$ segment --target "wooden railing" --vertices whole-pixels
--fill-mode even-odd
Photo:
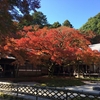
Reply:
[[[77,90],[70,90],[62,88],[57,88],[51,87],[53,88],[49,87],[42,87],[38,86],[21,84],[9,83],[0,83],[0,91],[4,93],[8,93],[7,94],[9,93],[11,96],[11,94],[13,95],[14,93],[14,96],[22,95],[22,94],[36,97],[36,100],[40,100],[38,99],[39,97],[46,98],[52,100],[100,100],[100,94],[99,90],[97,93],[82,91],[81,89],[81,91]]]

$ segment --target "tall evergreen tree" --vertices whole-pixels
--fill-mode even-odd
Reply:
[[[73,28],[72,24],[68,21],[70,20],[65,20],[63,24],[61,25],[66,26],[72,28]]]
[[[24,18],[23,16],[19,22],[19,29],[21,29],[25,26],[30,26],[31,25],[33,26],[38,25],[41,29],[42,27],[47,25],[48,27],[48,22],[47,21],[46,14],[45,16],[42,12],[38,11],[40,12],[35,12],[31,15],[24,15]]]
[[[46,15],[45,16],[42,12],[38,11],[40,12],[34,12],[32,16],[33,18],[32,24],[35,25],[39,25],[40,27],[44,27],[43,26],[48,24],[47,20]]]
[[[57,28],[61,26],[61,24],[57,21],[58,22],[54,22],[52,25],[52,28]]]

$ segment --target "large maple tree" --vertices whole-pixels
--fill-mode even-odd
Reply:
[[[18,38],[14,39],[15,38],[8,38],[6,42],[3,46],[4,47],[3,50],[6,51],[4,52],[9,54],[9,53],[13,54],[16,58],[16,63],[22,65],[24,64],[27,59],[29,62],[34,64],[34,66],[46,64],[48,65],[46,62],[50,63],[52,66],[52,63],[55,63],[61,65],[75,64],[76,62],[80,61],[80,60],[88,65],[95,63],[93,64],[99,63],[100,55],[100,53],[97,51],[93,51],[87,46],[91,43],[85,38],[84,39],[84,35],[80,34],[80,32],[79,31],[72,28],[65,27],[61,27],[56,29],[47,29],[49,28],[37,29],[36,30],[31,26],[27,27],[24,27],[24,29],[18,32]]]

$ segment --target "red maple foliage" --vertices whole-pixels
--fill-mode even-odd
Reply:
[[[22,64],[24,64],[26,60],[28,60],[35,65],[39,65],[44,63],[48,60],[61,65],[62,64],[66,64],[64,65],[80,60],[89,65],[89,62],[97,63],[100,58],[100,53],[96,51],[92,51],[88,46],[90,43],[79,31],[72,28],[65,27],[61,27],[57,29],[48,29],[46,28],[35,30],[33,32],[32,27],[24,27],[24,31],[20,31],[19,33],[21,37],[16,39],[12,38],[7,39],[6,43],[4,46],[4,51],[8,52],[12,54],[16,57],[17,61],[17,63]]]
[[[25,49],[23,50],[27,49],[25,50],[29,52],[26,53],[30,54],[31,59],[32,61],[32,57],[36,56],[40,56],[44,54],[44,53],[50,55],[52,60],[58,63],[61,63],[61,61],[64,57],[65,59],[65,52],[67,52],[67,56],[69,54],[70,56],[70,51],[72,54],[72,49],[71,51],[68,47],[69,41],[68,34],[69,36],[68,31],[66,35],[66,31],[64,32],[65,31],[61,32],[60,30],[53,29],[49,30],[45,30],[41,29],[35,32],[34,31],[32,32],[26,31],[26,33],[25,37],[16,40],[17,42],[17,46],[21,48],[19,49]]]

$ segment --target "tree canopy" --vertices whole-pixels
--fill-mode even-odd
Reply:
[[[97,14],[97,15],[88,19],[88,20],[79,30],[86,32],[87,31],[92,31],[97,34],[100,34],[100,13]]]
[[[40,0],[1,0],[0,3],[0,33],[14,33],[15,29],[15,26],[13,24],[13,20],[19,20],[20,18],[21,17],[25,15],[27,15],[32,11],[36,12],[36,9],[40,8]]]
[[[85,61],[86,55],[90,57],[93,58],[91,57],[93,54],[92,50],[90,50],[88,46],[91,43],[86,39],[85,39],[83,35],[79,33],[79,31],[72,28],[65,27],[61,27],[54,29],[46,29],[48,28],[39,29],[36,31],[32,31],[32,26],[28,26],[30,27],[25,27],[24,30],[19,32],[19,33],[22,37],[18,39],[12,39],[14,38],[7,39],[6,43],[2,46],[0,46],[5,48],[3,48],[4,50],[2,51],[6,51],[6,54],[10,52],[10,53],[14,55],[20,63],[24,62],[26,59],[27,58],[31,63],[38,64],[44,63],[43,61],[52,59],[50,60],[58,64],[66,64],[73,61],[82,60],[84,63],[84,60],[87,64],[89,63]],[[91,52],[91,55],[89,56],[87,53]]]
[[[54,22],[51,27],[53,28],[57,28],[61,26],[61,24],[57,21],[58,22]]]
[[[73,28],[73,25],[68,21],[70,20],[65,20],[63,24],[61,25],[66,26],[72,28]]]
[[[38,11],[40,12],[34,12],[32,16],[33,18],[32,25],[40,25],[40,27],[42,27],[48,24],[47,20],[46,15],[45,16],[42,12]]]
[[[42,12],[38,11],[39,12],[35,12],[31,15],[24,15],[19,22],[18,27],[19,25],[19,29],[23,29],[24,26],[28,26],[32,25],[33,26],[37,25],[41,28],[44,26],[48,25],[48,24],[47,20],[46,15],[45,16]]]
[[[30,63],[34,64],[34,66],[43,65],[50,67],[52,66],[53,68],[53,64],[61,65],[66,66],[70,65],[74,64],[73,65],[77,64],[78,61],[80,61],[90,66],[94,63],[95,64],[99,64],[100,62],[100,54],[99,52],[95,50],[94,51],[87,45],[91,44],[84,36],[83,34],[79,34],[81,33],[77,30],[64,26],[57,28],[53,28],[49,29],[46,27],[45,27],[41,29],[35,30],[34,31],[32,26],[25,26],[23,30],[20,30],[17,34],[21,36],[18,38],[11,38],[7,37],[6,36],[5,41],[1,41],[0,47],[0,51],[1,53],[0,57],[5,57],[10,54],[12,54],[16,59],[16,60],[13,64],[25,65],[26,59]]]
[[[11,11],[11,15],[13,15],[13,17],[18,17],[21,13],[22,15],[26,15],[30,14],[31,10],[33,13],[33,11],[36,12],[36,9],[40,8],[40,0],[8,0],[8,6],[10,7],[7,9]],[[2,0],[4,1],[6,0]],[[17,14],[17,15],[16,16],[16,14]]]

